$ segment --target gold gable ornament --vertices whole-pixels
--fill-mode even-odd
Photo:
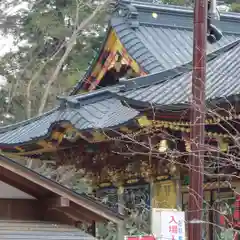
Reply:
[[[218,141],[219,147],[221,152],[227,152],[229,147],[229,145],[228,141],[225,140],[227,139],[222,138],[221,136]]]
[[[141,127],[146,127],[152,125],[152,122],[149,120],[148,119],[146,116],[141,116],[143,117],[138,118],[138,123],[140,126]]]
[[[168,144],[167,140],[161,140],[159,144],[159,146],[158,150],[160,153],[164,153],[165,152],[168,150]]]
[[[152,17],[155,19],[159,18],[158,17],[158,14],[156,13],[152,13]]]
[[[67,139],[68,141],[75,142],[78,138],[78,131],[75,129],[67,129],[65,133],[63,138]]]

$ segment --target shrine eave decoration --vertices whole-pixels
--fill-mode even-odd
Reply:
[[[97,142],[109,140],[113,137],[119,136],[127,131],[129,126],[131,129],[140,128],[135,118],[139,115],[139,112],[123,105],[117,98],[109,97],[109,94],[106,95],[101,92],[95,96],[85,95],[78,98],[62,100],[60,106],[38,117],[16,124],[2,128],[0,132],[0,146],[3,152],[9,152],[24,155],[28,152],[30,154],[37,154],[43,152],[41,151],[50,152],[65,147],[61,145],[64,141],[70,142],[72,146],[77,140],[81,139],[88,142]]]
[[[139,74],[139,76],[162,72],[168,70],[173,69],[179,66],[183,66],[192,60],[193,38],[192,30],[193,28],[193,10],[189,8],[172,6],[171,5],[153,4],[135,1],[123,1],[119,0],[116,5],[109,21],[106,37],[99,52],[90,65],[85,75],[72,90],[71,95],[76,95],[79,91],[86,90],[86,84],[92,84],[101,81],[101,74],[105,71],[106,65],[110,59],[104,62],[106,50],[112,53],[108,56],[113,57],[117,51],[126,56],[128,64]],[[223,38],[215,45],[208,44],[207,49],[207,53],[209,54],[239,39],[240,37],[240,31],[239,29],[240,19],[238,15],[231,13],[221,13],[221,21],[217,22],[216,26],[220,28],[223,33]],[[101,71],[100,75],[95,72]]]
[[[129,104],[140,110],[146,111],[146,108],[156,108],[163,112],[184,110],[189,106],[191,95],[191,81],[192,71],[189,71],[189,66],[191,66],[191,61],[186,65],[162,72],[141,77],[126,82],[125,87],[119,90],[118,95],[120,97]],[[206,92],[207,104],[211,107],[213,107],[220,103],[238,101],[240,92],[239,85],[240,64],[239,60],[240,54],[240,40],[239,40],[227,45],[208,55],[207,70]]]
[[[60,105],[51,111],[41,116],[10,126],[0,129],[0,145],[3,151],[9,151],[24,155],[26,152],[35,153],[43,151],[53,151],[59,148],[64,140],[74,141],[80,138],[89,142],[99,142],[112,140],[126,133],[132,133],[153,124],[143,117],[144,112],[149,111],[149,107],[162,112],[156,120],[158,127],[170,129],[183,132],[189,132],[189,128],[186,123],[190,121],[187,115],[185,120],[179,121],[179,116],[189,107],[189,103],[191,71],[177,75],[172,70],[133,79],[115,86],[84,94],[60,98]],[[208,74],[206,90],[209,105],[216,105],[220,103],[239,102],[239,85],[240,66],[239,59],[240,49],[239,40],[218,50],[212,54],[213,58],[209,55],[208,68]],[[235,119],[239,118],[238,114],[233,115],[223,116],[220,119],[208,118],[206,124],[216,125],[219,121]],[[208,135],[213,136],[216,134],[210,131]],[[143,107],[145,103],[145,108],[139,109],[139,105]],[[173,113],[175,111],[175,115],[168,114],[169,112]],[[236,63],[232,65],[230,59]],[[172,75],[168,72],[172,71]],[[169,115],[169,119],[165,119]]]
[[[119,1],[110,20],[107,33],[102,48],[84,77],[74,89],[71,96],[60,99],[60,104],[54,109],[40,116],[9,126],[0,128],[0,149],[4,152],[9,152],[21,155],[55,151],[65,147],[66,140],[71,146],[80,139],[85,142],[99,142],[112,140],[123,137],[126,133],[134,136],[148,132],[153,127],[168,129],[172,131],[189,132],[189,115],[182,115],[189,107],[191,89],[192,29],[190,18],[192,18],[192,11],[188,9],[177,9],[170,6],[152,6],[142,3],[128,3],[124,1]],[[237,106],[239,101],[240,50],[239,41],[240,37],[239,24],[239,17],[232,14],[222,14],[221,19],[224,38],[213,46],[208,45],[208,71],[206,91],[207,95],[207,103],[210,109],[220,105],[226,108],[229,103],[234,107],[235,112],[215,118],[209,115],[205,123],[210,126],[215,126],[218,122],[239,118]],[[121,53],[123,58],[140,77],[124,81],[117,85],[83,94],[72,96],[83,89],[83,82],[90,79],[90,85],[98,84],[108,67],[117,62],[112,58],[112,53]],[[225,137],[224,133],[206,128],[209,137],[220,135]],[[155,119],[150,113],[154,109],[157,114]],[[179,39],[175,40],[177,32]],[[182,50],[178,47],[182,45]]]

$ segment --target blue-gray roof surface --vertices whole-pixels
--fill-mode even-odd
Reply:
[[[159,77],[166,71],[183,65],[190,62],[192,58],[192,44],[193,40],[192,29],[192,10],[187,8],[143,3],[131,3],[134,8],[134,14],[138,13],[137,17],[132,19],[121,17],[115,12],[111,20],[110,26],[114,28],[125,47],[133,58],[150,74],[156,73],[160,73]],[[58,108],[42,116],[8,127],[0,128],[0,144],[17,144],[30,141],[47,135],[52,125],[57,122],[64,121],[68,121],[79,130],[110,128],[127,122],[137,116],[138,112],[130,108],[125,107],[118,99],[109,96],[96,101],[87,94],[88,100],[86,104],[81,104],[82,100],[78,100],[80,105],[74,107]],[[119,96],[133,100],[166,105],[176,103],[183,103],[188,102],[191,86],[189,81],[191,73],[189,65],[189,69],[185,69],[186,74],[163,83],[151,84],[152,75],[146,77],[149,87],[145,88],[131,90],[124,93],[119,93]],[[216,98],[238,93],[239,85],[236,81],[239,80],[239,54],[237,50],[232,50],[226,55],[219,60],[218,64],[213,64],[218,61],[216,60],[209,64],[208,69],[214,68],[213,71],[208,70],[207,91],[208,98]],[[208,53],[212,54],[226,45],[240,39],[240,14],[225,14],[221,16],[221,22],[216,23],[224,33],[222,40],[212,45],[208,45]],[[76,87],[73,93],[78,91],[81,86],[81,81]],[[134,81],[139,81],[144,78],[139,78]],[[180,70],[179,75],[184,74]],[[153,17],[153,13],[158,14]],[[221,64],[222,68],[218,68]],[[236,80],[234,83],[234,76]]]
[[[80,130],[114,128],[114,127],[125,123],[135,118],[140,113],[132,108],[125,107],[117,97],[137,101],[143,104],[169,105],[174,104],[181,104],[188,103],[191,95],[191,72],[186,68],[183,72],[179,72],[180,76],[176,76],[176,70],[164,71],[159,73],[137,78],[126,82],[126,86],[131,86],[129,91],[126,87],[126,91],[118,91],[115,86],[106,91],[116,95],[108,94],[104,95],[102,90],[87,94],[68,97],[68,101],[72,105],[67,107],[56,109],[42,116],[32,120],[12,126],[6,128],[0,129],[0,144],[13,145],[29,142],[34,139],[46,136],[50,131],[52,125],[62,121],[66,121],[72,124],[76,128]],[[240,48],[238,40],[214,52],[211,56],[216,58],[208,62],[207,75],[206,94],[208,99],[213,99],[227,97],[239,94],[240,90]],[[142,82],[142,87],[138,84]]]
[[[2,133],[0,133],[0,144],[16,144],[28,142],[33,140],[37,138],[43,137],[47,135],[53,125],[63,121],[70,122],[77,130],[100,129],[113,128],[128,121],[132,119],[138,115],[138,111],[127,107],[122,104],[121,101],[115,98],[108,98],[98,101],[95,99],[94,103],[86,104],[81,105],[83,106],[68,107],[56,109],[40,117],[31,120],[25,123],[16,125],[11,128],[11,127],[2,128]]]
[[[170,69],[188,62],[192,60],[193,36],[193,10],[190,8],[152,3],[152,1],[134,1],[120,0],[110,21],[108,28],[109,30],[114,29],[123,45],[136,62],[141,66],[146,73],[155,73]],[[214,21],[214,23],[223,33],[223,38],[218,42],[212,45],[208,43],[208,54],[223,46],[231,42],[240,38],[240,14],[236,13],[223,13],[220,21]],[[74,87],[70,94],[73,95],[77,93],[83,86],[83,84],[90,74],[93,67],[97,60],[89,68],[84,77]],[[120,10],[124,10],[121,12],[126,12],[123,17],[119,15]]]
[[[79,229],[66,225],[56,224],[44,222],[32,222],[10,221],[0,221],[0,239],[3,240],[41,240],[92,240],[97,239],[88,234],[83,232]]]
[[[167,106],[177,104],[187,104],[190,102],[191,94],[191,90],[192,70],[179,76],[163,80],[161,77],[161,73],[146,76],[139,78],[140,82],[148,82],[148,86],[139,87],[135,89],[124,92],[117,93],[127,99],[137,101],[143,104],[145,103],[153,105],[162,105]],[[206,95],[207,100],[221,99],[240,94],[240,44],[238,40],[234,46],[221,54],[207,63]],[[151,78],[157,78],[159,75],[159,84],[151,84]],[[138,84],[138,79],[134,80]]]
[[[173,68],[191,61],[192,57],[193,41],[193,14],[192,10],[188,8],[149,4],[145,3],[132,3],[138,13],[137,20],[140,25],[131,27],[131,21],[136,22],[136,20],[126,19],[126,17],[119,17],[117,13],[111,20],[111,24],[123,44],[129,53],[143,68],[148,73],[154,73]],[[239,26],[240,22],[240,14],[225,14],[221,16],[221,21],[216,22],[216,25],[220,28],[224,35],[222,39],[215,44],[208,44],[208,53],[211,53],[219,48],[240,38],[240,30]],[[155,13],[154,18],[152,13]]]

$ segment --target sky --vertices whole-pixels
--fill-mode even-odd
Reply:
[[[16,49],[16,47],[14,45],[14,41],[13,36],[8,36],[1,34],[0,35],[0,57],[4,55],[4,54],[8,52]],[[22,2],[22,3],[14,7],[8,8],[5,9],[5,14],[10,15],[8,16],[12,15],[17,12],[23,10],[29,9],[29,3],[27,2]],[[4,6],[2,5],[0,5],[0,9],[1,7],[3,10]],[[8,2],[11,2],[11,0],[8,0]]]
[[[0,57],[7,53],[8,52],[14,49],[15,48],[13,42],[14,44],[14,40],[12,36],[6,36],[0,35]]]
[[[10,51],[14,47],[13,42],[13,37],[9,36],[10,37],[7,37],[0,35],[0,57],[2,56],[6,53]],[[5,85],[6,81],[6,79],[2,76],[0,74],[0,89],[1,87],[1,86]]]
[[[14,46],[14,40],[13,36],[9,35],[7,35],[7,36],[0,33],[0,57],[1,57],[8,52],[16,50],[17,48],[18,47]],[[5,13],[5,14],[10,15],[11,15],[17,12],[18,11],[29,9],[29,4],[28,2],[24,2],[12,8],[6,8]],[[6,79],[0,75],[0,89],[2,84],[3,85],[6,81]],[[2,10],[4,6],[0,4],[0,8],[2,8]],[[6,0],[9,2],[11,2],[11,0]],[[6,3],[6,2],[7,1],[3,2]]]

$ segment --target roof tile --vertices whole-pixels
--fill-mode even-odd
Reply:
[[[137,116],[138,112],[135,110],[127,107],[122,104],[121,101],[115,98],[108,98],[100,101],[74,108],[57,109],[39,118],[33,119],[26,124],[18,124],[17,127],[12,129],[6,128],[6,132],[0,133],[0,144],[19,144],[25,142],[25,143],[34,140],[34,139],[47,136],[50,131],[52,126],[62,121],[68,122],[72,124],[76,129],[81,130],[86,130],[94,128],[99,129],[113,128],[130,120]]]
[[[207,99],[210,100],[227,97],[240,94],[240,42],[236,46],[226,52],[221,54],[214,59],[208,62],[207,67],[206,94]],[[144,103],[162,105],[182,104],[189,103],[191,96],[191,83],[192,71],[190,71],[177,77],[171,78],[165,81],[158,84],[151,85],[149,80],[149,86],[131,90],[123,93],[118,93],[126,98],[135,100]],[[150,75],[145,77],[146,81],[152,77]]]
[[[129,41],[129,35],[126,37],[121,34],[118,30],[117,25],[115,28],[122,42],[129,53],[146,71],[150,73],[154,73],[162,71],[173,68],[177,66],[185,64],[192,60],[192,53],[193,33],[191,29],[168,26],[162,26],[145,24],[141,24],[138,28],[134,29],[129,28],[126,23],[126,27],[128,30],[135,37],[132,37],[134,44]],[[240,38],[240,35],[234,34],[225,34],[221,40],[215,44],[208,44],[208,53],[211,53],[231,42]]]
[[[66,240],[94,240],[95,238],[90,235],[83,232],[76,228],[66,225],[57,224],[53,224],[45,222],[31,222],[5,221],[0,223],[0,239],[4,240],[7,239],[16,240],[20,239],[29,240]]]

